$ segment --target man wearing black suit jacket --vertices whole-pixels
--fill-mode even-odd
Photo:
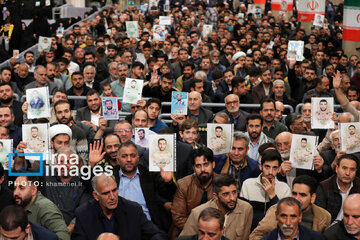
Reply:
[[[103,112],[102,107],[101,98],[99,94],[96,90],[92,89],[88,91],[86,99],[87,104],[88,105],[77,110],[76,117],[76,121],[78,121],[91,126],[93,127],[95,131],[98,129],[99,123],[99,119],[102,115]],[[108,120],[107,123],[107,127],[114,127],[116,122],[115,120]]]
[[[8,82],[4,82],[0,83],[0,98],[1,106],[6,106],[12,108],[13,111],[15,116],[14,124],[20,127],[22,126],[23,122],[23,113],[21,109],[22,109],[22,103],[14,99],[14,92],[10,83]]]
[[[144,239],[155,240],[163,240],[167,239],[167,235],[163,232],[155,225],[147,219],[140,205],[134,202],[130,201],[118,196],[118,187],[113,176],[107,176],[103,173],[102,175],[93,177],[92,184],[94,190],[93,195],[95,199],[91,200],[77,209],[75,213],[76,217],[75,229],[72,235],[72,240],[96,240],[101,233],[108,232],[113,233],[119,236],[121,240],[140,240]]]

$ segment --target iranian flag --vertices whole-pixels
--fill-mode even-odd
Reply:
[[[360,41],[360,0],[345,0],[344,8],[343,23],[343,40],[352,41]]]
[[[266,4],[266,0],[255,0],[254,3],[255,4]]]
[[[274,11],[293,11],[293,0],[272,0],[271,3],[271,10]]]
[[[315,14],[318,14],[325,15],[325,0],[299,0],[298,3],[297,8],[298,6],[298,21],[305,22],[312,22],[315,16]],[[353,0],[356,1],[358,0]]]

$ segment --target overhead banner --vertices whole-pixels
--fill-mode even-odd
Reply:
[[[293,0],[272,0],[271,3],[271,10],[274,11],[293,11]]]
[[[358,0],[345,0],[344,8],[343,27],[343,40],[350,41],[360,41],[360,1]]]
[[[316,13],[317,14],[325,15],[325,0],[300,0],[302,1],[298,1],[298,21],[305,22],[313,22]]]

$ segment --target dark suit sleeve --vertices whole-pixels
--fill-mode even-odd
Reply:
[[[316,192],[316,198],[315,203],[316,205],[325,209],[327,209],[327,203],[325,194],[321,185],[319,185]]]
[[[74,240],[88,240],[85,233],[85,227],[87,226],[82,226],[81,217],[80,219],[78,215],[76,215],[76,220],[74,230],[71,236],[71,239]]]
[[[152,93],[153,94],[157,95],[156,94],[154,90],[155,87],[153,88],[150,87],[148,83],[147,85],[143,87],[143,91],[142,93],[144,97],[152,97]]]

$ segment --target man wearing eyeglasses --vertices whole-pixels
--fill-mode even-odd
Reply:
[[[246,118],[250,114],[242,110],[240,110],[240,101],[238,96],[234,94],[229,94],[225,99],[226,110],[222,111],[224,112],[228,115],[230,119],[230,123],[233,123],[235,127],[235,130],[241,131],[245,131],[246,127]]]

